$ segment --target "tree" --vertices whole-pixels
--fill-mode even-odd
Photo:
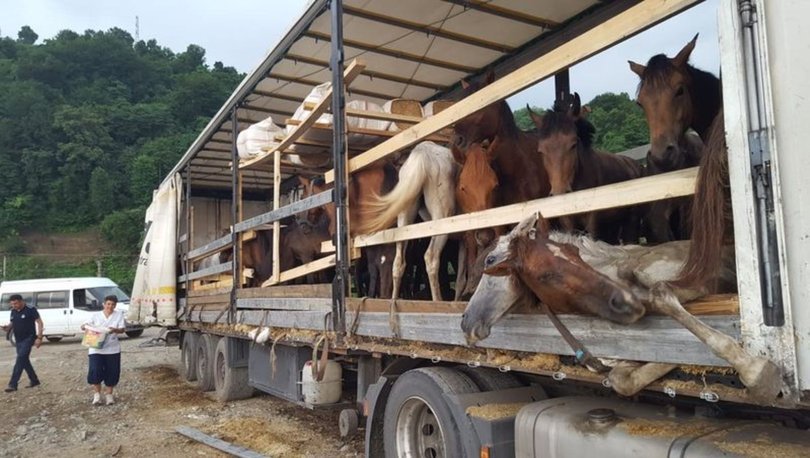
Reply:
[[[112,212],[115,206],[114,185],[108,172],[103,167],[96,167],[91,174],[89,186],[89,195],[91,208],[95,213],[96,219],[102,219]]]
[[[533,121],[530,116],[528,109],[524,107],[517,110],[513,113],[517,125],[521,130],[528,131],[535,129],[535,125]],[[536,113],[542,113],[546,110],[533,106],[532,111]]]
[[[612,93],[605,93],[595,97],[592,101],[587,104],[591,109],[589,119],[594,125],[596,129],[595,146],[611,152],[619,152],[642,145],[648,142],[649,136],[645,118],[642,110],[635,102],[631,100],[627,93],[616,94]]]
[[[18,42],[24,44],[28,45],[32,45],[38,40],[38,35],[32,30],[30,26],[26,25],[19,30],[18,35]]]

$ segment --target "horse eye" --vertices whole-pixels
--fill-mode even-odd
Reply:
[[[570,150],[575,150],[577,148],[578,144],[579,143],[575,143],[571,145]]]
[[[487,266],[491,266],[495,261],[495,257],[490,255],[491,256],[487,256],[485,260],[485,265]]]
[[[675,94],[676,97],[682,96],[684,93],[684,88],[683,86],[679,86]]]

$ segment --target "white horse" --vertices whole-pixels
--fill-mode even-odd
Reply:
[[[397,227],[402,227],[412,223],[418,214],[425,220],[435,220],[453,215],[455,211],[455,179],[457,172],[457,166],[449,149],[426,140],[414,147],[405,161],[399,171],[399,182],[391,192],[383,196],[372,196],[368,201],[364,211],[368,214],[363,225],[357,228],[359,233],[372,233],[389,228],[393,221],[397,219]],[[441,253],[448,239],[446,234],[432,237],[424,256],[425,264],[433,301],[442,300],[439,282],[439,270]],[[392,329],[396,330],[393,313],[405,267],[404,251],[406,242],[397,242],[393,265]],[[421,208],[420,201],[425,203]]]

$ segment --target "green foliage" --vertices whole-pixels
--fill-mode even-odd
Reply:
[[[132,208],[125,210],[118,211],[108,214],[101,222],[101,232],[104,238],[125,253],[138,253],[140,238],[143,233],[145,208]]]
[[[0,209],[0,252],[18,252],[24,248],[18,234],[33,229],[41,231],[67,231],[100,225],[103,236],[112,242],[118,257],[107,268],[120,270],[118,284],[130,283],[143,226],[143,215],[154,190],[196,137],[200,129],[220,107],[244,76],[218,61],[209,69],[202,46],[191,45],[178,54],[152,40],[136,42],[129,33],[116,27],[105,31],[62,31],[50,39],[41,40],[31,28],[24,25],[15,38],[0,37]],[[31,278],[58,275],[95,275],[95,263],[59,264],[52,272],[43,259],[19,258],[19,275]]]
[[[527,131],[535,129],[535,125],[531,117],[527,107],[523,107],[513,112],[516,123],[521,130]],[[545,110],[535,106],[530,107],[534,113],[543,113]]]

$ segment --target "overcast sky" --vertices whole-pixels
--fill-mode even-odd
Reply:
[[[80,33],[87,29],[102,30],[117,26],[135,35],[135,17],[139,16],[139,37],[144,40],[155,38],[159,44],[181,53],[190,43],[205,47],[208,64],[220,61],[243,72],[251,71],[287,30],[305,9],[309,0],[234,0],[226,1],[196,0],[0,0],[0,35],[15,37],[21,26],[30,25],[41,40],[52,37],[61,30],[70,29]],[[652,55],[663,52],[672,57],[696,32],[701,34],[692,57],[692,63],[717,75],[719,68],[716,23],[717,0],[708,1],[571,69],[571,87],[586,101],[603,92],[627,92],[633,97],[638,78],[629,71],[626,61],[630,58],[644,64]],[[553,99],[553,86],[550,80],[509,98],[512,108],[516,109],[528,103],[547,108]]]

